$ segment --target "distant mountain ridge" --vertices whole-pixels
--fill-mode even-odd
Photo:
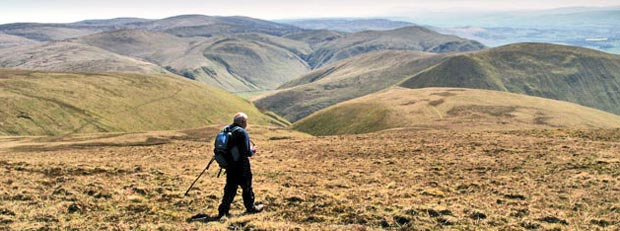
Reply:
[[[282,20],[277,20],[276,22],[293,25],[300,28],[312,30],[331,30],[343,32],[352,33],[370,30],[382,31],[383,30],[392,30],[404,27],[413,26],[416,24],[410,22],[387,20],[389,19],[361,19],[357,18],[353,19],[333,19],[327,18],[325,19],[304,19]]]
[[[154,20],[134,18],[121,18],[105,20],[89,20],[65,24],[50,24],[22,23],[0,25],[0,33],[5,33],[6,49],[0,48],[1,57],[0,68],[17,68],[49,71],[110,72],[133,72],[174,74],[204,82],[234,92],[254,92],[274,89],[282,84],[305,74],[311,70],[342,59],[378,50],[418,50],[432,52],[454,52],[483,49],[482,45],[474,41],[441,34],[416,26],[384,31],[367,31],[350,34],[325,30],[305,30],[294,26],[245,17],[219,17],[200,15],[180,15],[163,19]],[[81,50],[72,56],[53,56],[52,51],[68,54],[60,44],[66,45],[68,50],[75,50],[78,42]],[[38,40],[46,43],[62,41],[53,45],[45,44],[33,47],[24,47],[18,44],[37,43]],[[26,53],[35,48],[39,55],[25,56],[19,54]],[[52,63],[59,63],[62,65],[48,65]],[[99,67],[92,65],[101,62]]]
[[[167,32],[181,37],[198,36],[211,36],[234,33],[239,33],[258,32],[273,35],[282,35],[302,30],[294,26],[257,19],[237,16],[231,17],[225,17],[198,15],[181,15],[172,17],[152,20],[148,19],[132,18],[122,18],[99,20],[88,20],[72,23],[16,23],[0,25],[0,32],[24,37],[32,40],[43,41],[60,40],[88,35],[101,32],[127,29],[136,30],[149,30]]]

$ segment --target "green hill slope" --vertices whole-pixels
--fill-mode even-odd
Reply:
[[[474,53],[458,55],[454,56],[440,64],[403,82],[401,86],[412,88],[439,87],[453,87],[486,89],[511,92],[567,101],[615,113],[620,113],[620,56],[583,48],[546,44],[525,43],[505,46]]]
[[[212,124],[224,124],[229,123],[233,114],[242,110],[249,115],[251,123],[259,125],[282,124],[277,120],[263,114],[248,101],[217,88],[201,83],[174,76],[127,74],[101,74],[55,73],[9,70],[0,70],[0,134],[11,135],[57,135],[74,133],[163,130],[191,128]]]
[[[265,96],[258,97],[254,101],[257,106],[277,113],[294,122],[312,113],[340,102],[359,97],[385,89],[398,83],[440,62],[447,56],[443,55],[413,51],[379,51],[353,57],[310,72],[299,78],[284,84],[281,89]]]
[[[388,31],[365,31],[347,35],[341,38],[324,44],[315,51],[307,62],[313,67],[320,67],[327,64],[350,57],[374,51],[383,50],[410,50],[432,52],[437,53],[480,50],[485,47],[476,41],[463,39],[455,36],[441,34],[419,26],[412,26]]]
[[[569,128],[620,128],[620,116],[571,103],[542,98],[496,91],[454,88],[435,88],[411,89],[396,87],[388,90],[341,103],[315,113],[293,124],[294,129],[315,135],[357,134],[377,131],[393,128],[411,127],[421,129],[483,130],[526,129]]]

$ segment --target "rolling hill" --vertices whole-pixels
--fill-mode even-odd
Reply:
[[[166,33],[149,31],[131,30],[121,30],[117,31],[100,33],[80,38],[74,41],[94,46],[113,52],[145,60],[159,65],[174,73],[211,84],[232,92],[249,91],[265,89],[272,89],[308,71],[309,68],[299,56],[307,56],[311,51],[310,47],[305,43],[284,38],[257,33],[239,34],[206,38],[199,37],[183,38]]]
[[[315,135],[332,135],[365,133],[394,128],[402,128],[406,127],[418,129],[481,130],[541,129],[556,128],[620,128],[620,116],[571,103],[517,94],[495,91],[455,88],[435,88],[411,89],[396,87],[384,91],[338,104],[315,113],[293,124],[294,129]]]
[[[374,52],[351,58],[323,67],[285,84],[277,91],[256,98],[255,102],[258,106],[275,112],[294,122],[314,112],[335,104],[381,90],[393,85],[398,85],[409,88],[450,87],[496,90],[560,100],[571,102],[618,114],[620,110],[620,56],[583,48],[546,44],[527,43],[512,45],[475,52],[448,54],[430,54],[422,56],[417,53],[388,53]]]
[[[23,37],[12,35],[1,33],[0,34],[0,49],[8,47],[18,46],[32,44],[37,43],[36,41],[28,39]]]
[[[365,31],[347,35],[341,38],[325,43],[320,47],[316,49],[312,56],[308,59],[308,63],[314,68],[320,67],[333,62],[357,55],[380,50],[411,50],[438,53],[466,51],[473,51],[483,49],[484,45],[472,40],[467,40],[454,36],[441,34],[419,26],[413,26],[387,31]]]
[[[45,71],[82,72],[122,72],[152,74],[172,74],[163,68],[154,64],[129,57],[110,52],[99,48],[72,42],[50,42],[31,45],[11,47],[10,48],[0,49],[0,68],[10,68]]]
[[[278,90],[269,94],[258,97],[254,101],[258,107],[273,111],[293,122],[298,120],[316,111],[344,101],[379,91],[394,85],[444,60],[446,55],[437,54],[414,51],[378,51],[356,56],[318,69],[308,73],[299,78],[286,83]]]
[[[156,20],[133,18],[121,18],[105,20],[88,20],[74,23],[60,24],[19,23],[0,25],[0,32],[9,40],[51,42],[38,46],[20,46],[7,50],[0,47],[0,53],[7,54],[1,67],[76,72],[100,72],[104,71],[125,72],[136,72],[153,73],[151,63],[160,66],[154,73],[162,73],[161,69],[241,94],[271,90],[318,67],[350,57],[378,50],[417,50],[433,52],[447,52],[482,49],[482,45],[477,42],[440,34],[421,27],[409,27],[388,31],[367,31],[351,34],[325,30],[311,31],[284,24],[244,17],[219,17],[200,15],[182,15]],[[79,47],[75,43],[81,43],[89,47]],[[55,57],[51,51],[61,53]],[[146,68],[133,68],[137,66],[150,66]],[[34,52],[38,55],[21,55]],[[78,54],[69,57],[74,51]],[[100,62],[100,66],[92,65]],[[107,51],[97,50],[93,47]]]
[[[479,52],[452,56],[438,65],[404,81],[401,86],[411,88],[440,87],[451,87],[485,89],[510,92],[560,100],[571,102],[617,114],[620,113],[620,56],[583,48],[558,45],[530,43],[523,43],[504,46]]]
[[[233,114],[239,111],[245,111],[256,125],[283,125],[287,122],[263,114],[249,102],[220,89],[205,84],[175,76],[127,74],[94,74],[39,72],[11,70],[0,70],[0,135],[60,135],[76,133],[107,132],[128,132],[158,130],[168,130],[192,128],[208,125],[221,125],[229,123]]]

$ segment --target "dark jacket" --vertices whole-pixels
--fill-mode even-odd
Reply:
[[[235,161],[231,161],[231,165],[228,171],[237,172],[250,172],[251,175],[249,159],[254,153],[251,150],[250,140],[249,135],[246,130],[238,125],[233,123],[234,124],[229,125],[231,130],[236,127],[240,127],[232,133],[232,137],[230,145],[231,151],[234,147],[238,150],[239,158]]]

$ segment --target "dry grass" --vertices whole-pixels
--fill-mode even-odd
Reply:
[[[197,184],[188,197],[183,197],[184,190],[204,167],[209,158],[210,138],[205,135],[213,133],[215,128],[180,131],[177,136],[160,134],[159,138],[171,140],[164,144],[149,146],[95,146],[79,149],[68,146],[47,151],[30,150],[18,152],[7,150],[0,154],[0,180],[4,186],[0,190],[0,228],[20,230],[39,229],[188,230],[369,230],[378,229],[401,230],[526,230],[617,230],[620,226],[620,202],[617,196],[620,191],[620,130],[555,130],[488,132],[463,132],[396,130],[375,134],[310,138],[284,130],[262,127],[251,127],[250,131],[260,149],[259,155],[252,160],[257,200],[266,204],[266,212],[255,215],[241,215],[242,205],[239,196],[233,205],[233,218],[209,223],[186,223],[186,218],[198,213],[214,213],[221,197],[224,179],[214,177],[215,170],[209,171]],[[37,141],[46,143],[79,139],[75,137],[43,137]],[[11,142],[33,138],[13,137]]]

